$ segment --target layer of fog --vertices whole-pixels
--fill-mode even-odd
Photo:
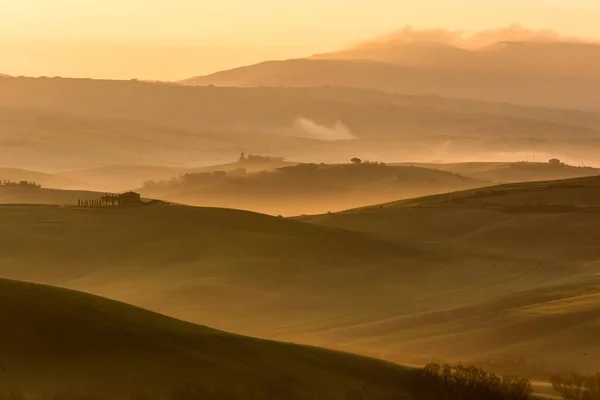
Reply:
[[[331,126],[320,125],[309,119],[300,117],[296,119],[294,124],[295,134],[298,136],[327,141],[340,140],[348,140],[355,139],[355,137],[349,129],[340,120]]]

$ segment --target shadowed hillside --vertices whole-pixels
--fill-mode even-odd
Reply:
[[[338,211],[366,204],[374,204],[389,200],[484,186],[486,182],[466,178],[452,173],[416,167],[389,166],[375,162],[364,162],[355,158],[356,163],[339,165],[321,164],[300,164],[252,174],[247,172],[245,165],[252,167],[252,163],[238,163],[243,168],[235,170],[187,174],[167,181],[146,183],[140,191],[147,196],[199,206],[214,206],[245,209],[275,215],[294,215]]]
[[[371,359],[319,349],[255,339],[231,334],[184,322],[120,303],[78,292],[2,279],[0,283],[0,321],[0,350],[2,377],[0,389],[17,388],[32,393],[75,393],[103,398],[124,398],[141,393],[163,399],[176,387],[185,384],[197,385],[212,389],[229,389],[218,398],[245,398],[252,393],[263,393],[262,398],[270,398],[268,388],[281,388],[279,393],[270,393],[274,400],[288,392],[334,399],[344,398],[349,391],[368,387],[375,391],[388,389],[385,385],[403,374],[401,367]]]

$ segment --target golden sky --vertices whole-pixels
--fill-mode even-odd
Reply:
[[[0,72],[19,75],[41,75],[86,76],[112,78],[177,79],[268,59],[296,57],[338,48],[350,43],[387,33],[408,25],[418,28],[438,28],[477,30],[499,27],[518,23],[533,29],[550,28],[578,37],[600,37],[600,0],[288,0],[0,0]]]

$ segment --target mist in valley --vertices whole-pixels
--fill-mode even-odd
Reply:
[[[565,399],[591,400],[599,397],[600,338],[600,55],[599,32],[582,29],[528,29],[525,24],[477,30],[439,24],[440,28],[390,27],[382,13],[361,40],[362,25],[335,12],[340,26],[321,8],[329,28],[338,27],[346,45],[323,32],[312,4],[290,16],[285,5],[269,11],[282,17],[258,23],[263,5],[236,4],[248,19],[231,19],[231,33],[200,16],[226,13],[218,4],[206,3],[206,12],[180,1],[181,16],[148,3],[143,10],[152,27],[132,36],[117,16],[129,16],[131,4],[105,5],[95,10],[100,21],[111,15],[115,38],[130,37],[106,46],[92,41],[95,26],[84,3],[69,9],[87,23],[74,30],[64,4],[44,13],[35,0],[26,0],[32,15],[17,5],[2,10],[18,25],[0,24],[0,48],[7,47],[7,74],[0,74],[0,400],[52,399],[293,400]],[[48,41],[26,42],[22,26],[33,36],[37,26],[47,26]],[[320,45],[296,45],[289,30],[296,27]],[[189,37],[201,34],[199,27],[211,33],[214,47],[194,44]],[[59,41],[59,32],[80,32],[81,45]],[[314,18],[314,32],[297,23],[310,10]],[[47,22],[30,23],[33,15],[47,15]],[[21,39],[9,45],[1,40],[12,35]],[[564,5],[560,10],[581,10],[582,5]],[[132,19],[131,29],[142,29],[139,19]],[[267,41],[259,31],[274,28]]]

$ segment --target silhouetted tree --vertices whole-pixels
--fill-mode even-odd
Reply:
[[[359,158],[355,157],[350,160],[353,164],[361,164],[362,162],[363,161]]]

